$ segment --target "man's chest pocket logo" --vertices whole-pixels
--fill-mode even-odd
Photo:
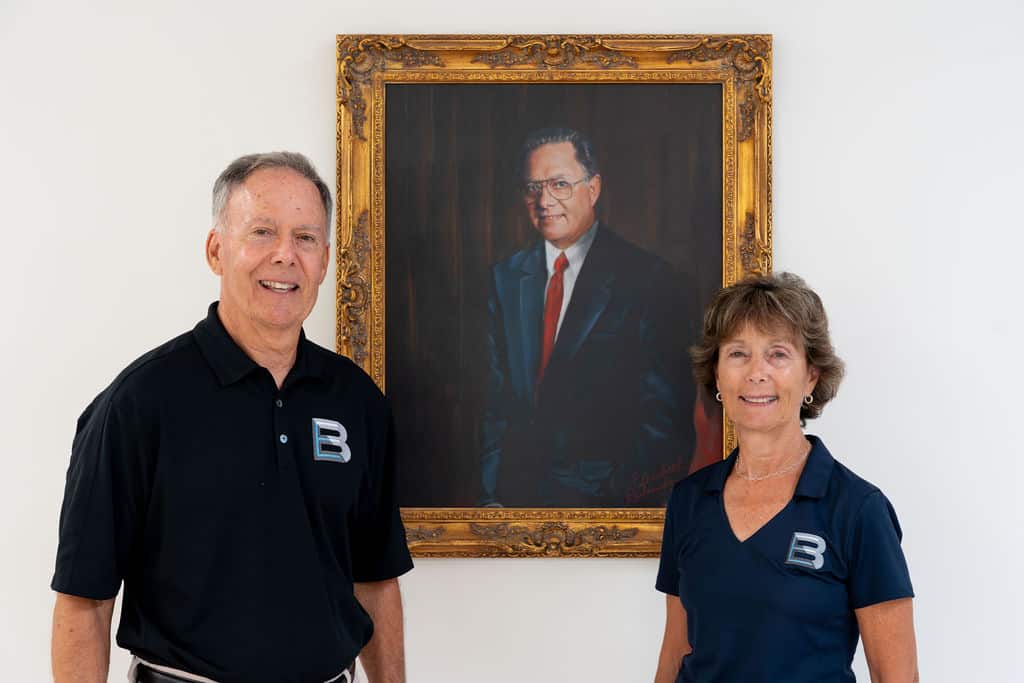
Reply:
[[[824,539],[817,535],[804,532],[794,532],[785,563],[817,570],[822,568],[824,564],[824,553],[826,549],[826,543]]]
[[[351,459],[351,451],[347,443],[347,432],[345,428],[340,422],[322,418],[312,418],[313,436],[313,448],[314,460],[345,463]]]

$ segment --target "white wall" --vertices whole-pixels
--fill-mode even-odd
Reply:
[[[6,523],[0,547],[0,654],[5,680],[46,681],[52,570],[58,512],[75,417],[131,358],[194,324],[218,290],[202,259],[210,182],[228,160],[244,152],[285,148],[306,151],[328,178],[334,174],[334,34],[363,32],[769,32],[775,35],[775,267],[801,273],[820,291],[832,315],[835,339],[850,368],[841,396],[815,428],[843,461],[887,490],[901,517],[914,581],[922,674],[927,681],[1021,681],[1018,647],[1022,565],[1018,429],[1022,390],[1020,295],[1022,150],[1021,133],[1024,10],[1012,2],[851,3],[743,1],[723,2],[481,2],[277,3],[231,0],[216,3],[50,2],[0,1],[0,188],[3,374],[0,516]],[[411,681],[643,681],[652,678],[664,602],[652,589],[656,560],[421,561],[404,583]],[[313,339],[330,346],[334,334],[330,284],[306,328]],[[112,680],[121,680],[127,657],[114,654]]]

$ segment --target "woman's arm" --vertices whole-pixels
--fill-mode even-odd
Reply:
[[[654,683],[674,683],[678,675],[681,661],[683,657],[691,652],[688,638],[686,612],[677,596],[666,595],[666,624]]]
[[[911,597],[879,603],[855,610],[872,683],[916,683],[919,679]]]

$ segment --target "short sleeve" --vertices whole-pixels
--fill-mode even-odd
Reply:
[[[126,573],[138,534],[144,493],[138,484],[141,478],[139,444],[143,437],[131,406],[116,406],[113,389],[106,389],[83,413],[79,419],[72,448],[59,524],[59,538],[55,571],[50,587],[58,592],[99,600],[114,598]]]
[[[371,421],[372,441],[368,475],[364,481],[364,489],[361,493],[352,537],[355,545],[351,550],[353,561],[353,581],[358,582],[381,581],[397,577],[412,569],[413,565],[407,544],[404,526],[401,520],[396,489],[396,455],[393,418],[387,398],[380,397],[379,412]]]
[[[852,531],[850,554],[849,592],[851,607],[855,609],[886,601],[914,596],[907,565],[901,546],[902,533],[893,507],[880,491],[875,491],[868,496],[861,508]]]
[[[678,556],[679,540],[677,536],[677,524],[675,519],[679,512],[679,489],[677,486],[670,498],[666,511],[662,539],[660,561],[655,587],[658,591],[675,596],[679,596],[679,581]]]

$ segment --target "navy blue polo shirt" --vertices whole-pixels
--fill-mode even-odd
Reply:
[[[372,622],[353,595],[353,583],[396,578],[412,566],[395,496],[393,427],[388,403],[371,379],[352,362],[300,337],[295,364],[279,390],[269,372],[252,361],[226,333],[214,305],[195,328],[132,362],[88,407],[79,420],[67,476],[53,590],[94,599],[112,599],[124,581],[123,608],[116,642],[145,659],[224,682],[324,682],[350,663],[372,635]]]
[[[738,456],[738,448],[725,460],[702,469],[676,485],[667,507],[661,559],[656,586],[660,592],[679,596],[687,614],[688,638],[693,651],[684,658],[677,681],[808,682],[855,681],[851,665],[860,634],[853,609],[914,595],[901,545],[901,530],[893,508],[881,491],[835,460],[818,437],[807,436],[813,445],[791,502],[742,544],[729,526],[723,503],[723,489]]]

